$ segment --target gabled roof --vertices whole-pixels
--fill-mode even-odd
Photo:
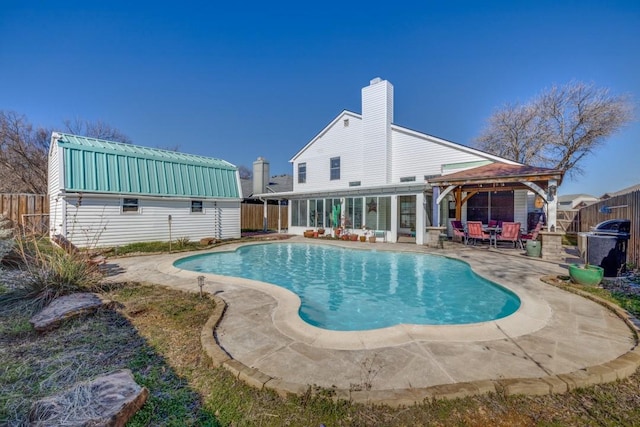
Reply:
[[[52,150],[55,144],[62,148],[64,161],[64,190],[72,192],[88,192],[182,197],[215,198],[240,198],[236,167],[228,162],[219,159],[121,143],[93,138],[61,133],[53,133]]]
[[[361,115],[347,110],[344,110],[339,114],[328,124],[315,136],[300,150],[288,161],[293,162],[298,157],[309,147],[317,140],[321,137],[337,123],[342,117],[346,115],[354,118],[361,119],[362,117]]]
[[[405,127],[391,123],[391,131],[403,133],[414,137],[422,139],[445,146],[454,148],[465,152],[470,153],[495,161],[512,164],[519,164],[519,163],[485,152],[481,150],[457,143]],[[312,145],[332,128],[335,124],[340,122],[346,116],[361,120],[363,115],[347,110],[344,110],[339,114],[317,134],[300,150],[288,161],[293,162]]]
[[[267,187],[267,192],[276,193],[289,192],[293,190],[293,176],[284,174],[282,175],[272,176]],[[253,197],[253,179],[241,179],[241,183],[243,195],[244,198],[248,198]]]

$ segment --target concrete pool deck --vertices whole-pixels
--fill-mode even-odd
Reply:
[[[296,237],[280,243],[326,243],[352,248],[416,252],[440,254],[465,261],[479,274],[517,293],[523,303],[516,313],[503,319],[471,325],[443,326],[402,325],[372,331],[352,332],[327,331],[308,325],[297,314],[299,298],[280,287],[243,279],[206,274],[204,290],[223,300],[227,309],[220,305],[203,331],[203,345],[212,358],[252,385],[273,389],[281,394],[305,392],[308,388],[331,389],[336,396],[355,401],[395,404],[409,404],[433,397],[455,397],[487,392],[538,394],[562,392],[578,387],[623,378],[634,373],[640,362],[635,328],[624,316],[588,299],[542,282],[541,276],[567,274],[563,259],[555,263],[520,256],[521,251],[492,249],[451,244],[442,249],[433,249],[413,244],[401,244],[319,241]],[[174,268],[172,262],[191,253],[111,259],[110,280],[147,282],[192,292],[199,291],[196,278],[202,274]],[[229,251],[247,243],[235,243],[218,247],[208,252]]]

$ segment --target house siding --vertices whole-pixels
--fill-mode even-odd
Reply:
[[[294,190],[299,192],[348,188],[350,181],[362,180],[363,176],[362,172],[363,156],[361,144],[361,132],[362,126],[361,119],[356,117],[343,115],[335,124],[316,140],[314,144],[308,147],[294,162]],[[330,158],[340,157],[340,180],[330,180]],[[306,163],[306,183],[298,183],[298,167],[299,163]],[[349,119],[349,126],[344,126],[343,119]],[[366,182],[362,182],[363,187]]]
[[[528,205],[528,196],[529,192],[526,190],[514,190],[514,222],[520,222],[522,230],[527,228],[527,215],[529,210]]]
[[[396,130],[392,132],[393,147],[394,151],[392,157],[392,169],[391,182],[395,183],[400,181],[401,177],[416,176],[416,182],[424,181],[424,175],[440,175],[442,172],[442,165],[446,164],[487,160],[479,155],[466,152],[441,144],[426,137],[421,138]]]
[[[207,237],[213,237],[224,239],[240,237],[240,202],[222,201],[205,201],[203,205],[204,213],[191,213],[191,200],[173,200],[139,197],[139,213],[121,213],[121,198],[85,195],[81,196],[68,196],[65,201],[67,208],[67,238],[78,247],[111,247],[135,242],[168,241],[170,238],[168,218],[171,214],[171,240],[185,237],[192,241]]]
[[[49,229],[53,230],[53,234],[57,234],[62,232],[63,223],[63,202],[61,196],[64,186],[62,181],[63,173],[61,172],[62,164],[61,160],[62,150],[58,145],[55,139],[51,145],[49,155],[48,179],[49,215]]]

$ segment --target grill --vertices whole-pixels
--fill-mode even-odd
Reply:
[[[579,237],[580,249],[582,256],[586,262],[593,265],[597,265],[603,268],[605,277],[616,277],[621,273],[625,271],[626,264],[628,239],[630,239],[630,220],[626,219],[613,219],[602,222],[591,228],[591,231],[587,233],[580,233]]]

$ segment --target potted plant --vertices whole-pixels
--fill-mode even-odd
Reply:
[[[374,231],[368,228],[364,228],[365,232],[365,236],[368,237],[370,243],[374,243],[376,242],[376,238],[375,233]]]
[[[314,231],[312,230],[305,230],[303,234],[305,236],[303,237],[309,238],[314,237]]]
[[[359,236],[360,242],[366,242],[366,237],[368,236],[364,235],[361,235]]]
[[[570,264],[568,268],[570,277],[572,282],[586,286],[598,286],[602,280],[604,273],[604,268],[598,266],[587,264],[583,265],[575,264]]]
[[[319,228],[318,231],[318,235],[322,236],[323,235],[325,234],[325,229],[323,228]]]
[[[350,240],[353,241],[357,241],[358,239],[358,234],[354,233],[352,233],[348,236],[350,236]]]

